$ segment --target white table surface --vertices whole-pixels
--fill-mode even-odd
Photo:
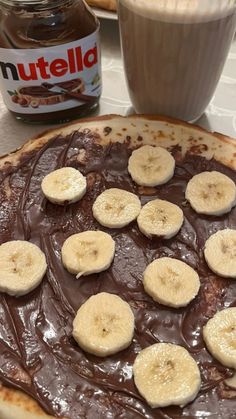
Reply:
[[[101,19],[102,60],[103,74],[103,92],[99,108],[95,114],[107,114],[114,113],[122,115],[128,115],[133,113],[126,86],[121,56],[119,39],[118,22],[113,20]],[[196,123],[212,131],[217,131],[236,138],[236,38],[235,36],[221,79],[211,103],[204,114]],[[28,125],[15,120],[5,107],[0,96],[0,154],[4,154],[19,147],[28,139],[50,127],[50,125]]]

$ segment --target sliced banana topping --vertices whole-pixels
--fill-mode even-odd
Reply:
[[[187,186],[185,196],[194,210],[198,213],[218,216],[230,212],[232,208],[236,205],[236,185],[228,176],[216,171],[208,172],[206,171],[192,177]]]
[[[221,230],[214,234],[209,237],[205,244],[204,254],[207,263],[210,269],[217,274],[223,277],[234,278],[236,279],[236,230],[228,229],[224,229],[226,230]]]
[[[99,195],[95,201],[93,207],[93,214],[96,220],[102,225],[106,227],[113,228],[121,228],[127,225],[131,222],[136,219],[141,209],[141,204],[139,198],[134,194],[125,190],[120,189],[116,188],[112,188],[106,190]]]
[[[200,285],[199,277],[196,271],[184,262],[173,258],[164,257],[155,260],[148,265],[144,273],[144,278],[143,283],[146,293],[150,295],[153,299],[161,304],[176,308],[186,306],[198,293]]]
[[[97,273],[108,269],[113,260],[115,251],[115,242],[109,234],[101,231],[86,231],[84,232],[75,234],[69,237],[64,243],[61,250],[62,256],[62,261],[64,266],[70,273],[75,274],[77,279],[78,278],[83,275],[89,275],[93,273]]]
[[[201,385],[200,371],[196,362],[190,355],[187,350],[180,346],[168,343],[157,343],[141,351],[136,358],[133,367],[134,381],[141,395],[145,398],[147,402],[152,408],[163,407],[171,405],[177,405],[184,406],[196,397]]]
[[[129,304],[116,295],[104,292],[103,292],[89,298],[79,309],[73,323],[73,337],[84,351],[101,357],[105,357],[118,352],[128,347],[131,343],[134,331],[134,316]]]
[[[128,164],[128,170],[132,178],[138,185],[145,186],[154,186],[161,185],[169,181],[173,176],[175,168],[175,161],[171,154],[165,149],[161,147],[155,147],[148,145],[144,145],[138,149],[133,151]]]
[[[236,369],[236,307],[231,307],[216,313],[206,324],[203,329],[203,334],[204,340],[209,351],[216,359],[224,365]]]
[[[82,198],[86,192],[86,179],[79,171],[74,168],[70,167],[63,167],[52,172],[45,176],[42,182],[41,187],[43,192],[47,199],[53,203],[57,204],[62,205],[66,203],[72,203],[76,202]]]
[[[151,201],[144,205],[137,219],[138,226],[141,232],[148,237],[151,238],[154,236],[161,237],[167,239],[171,238],[176,235],[179,231],[182,225],[184,220],[183,211],[176,205],[170,202],[163,200],[158,199]]]
[[[21,296],[27,294],[38,286],[44,277],[47,267],[46,259],[44,254],[38,246],[26,241],[16,240],[3,243],[0,247],[0,291],[5,292],[13,296]]]

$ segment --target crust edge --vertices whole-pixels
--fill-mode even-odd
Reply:
[[[136,128],[140,130],[141,127],[144,133],[145,122],[153,125],[157,123],[173,129],[182,129],[184,135],[189,137],[187,141],[180,138],[175,140],[175,145],[183,143],[184,147],[183,153],[190,149],[195,150],[194,154],[199,154],[199,149],[201,143],[208,142],[211,153],[211,157],[208,153],[200,152],[207,158],[213,157],[221,163],[236,170],[236,139],[216,132],[210,132],[195,124],[191,124],[180,120],[159,115],[131,115],[127,117],[114,114],[99,116],[92,118],[87,118],[78,120],[60,127],[47,130],[36,136],[30,139],[18,149],[0,157],[0,170],[7,166],[13,165],[15,168],[19,162],[21,155],[40,148],[48,141],[52,138],[61,134],[66,135],[75,130],[79,130],[83,126],[89,125],[97,133],[102,134],[99,130],[99,125],[103,125],[104,122],[114,121],[121,125],[128,122],[132,125],[132,121],[137,123]],[[122,142],[120,138],[114,138],[111,134],[106,137],[105,143],[108,141],[114,142],[115,140]],[[224,146],[226,147],[223,153],[218,150]],[[162,141],[160,136],[157,142],[159,146]],[[135,140],[133,137],[130,144],[135,145]],[[162,140],[167,138],[167,135],[163,135]],[[153,136],[153,130],[148,133]]]
[[[56,417],[48,415],[41,408],[36,401],[31,398],[26,394],[21,391],[16,390],[8,388],[4,386],[0,386],[0,419],[52,419]]]

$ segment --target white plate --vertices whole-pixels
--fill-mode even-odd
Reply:
[[[105,10],[94,7],[92,8],[94,12],[98,18],[114,20],[118,20],[118,16],[116,12],[110,11]]]

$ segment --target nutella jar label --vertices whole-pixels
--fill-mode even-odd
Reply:
[[[11,111],[23,114],[42,114],[50,112],[55,112],[80,106],[92,101],[101,94],[101,58],[98,31],[96,31],[90,35],[77,41],[58,46],[36,49],[10,49],[0,48],[0,89],[6,105]]]

